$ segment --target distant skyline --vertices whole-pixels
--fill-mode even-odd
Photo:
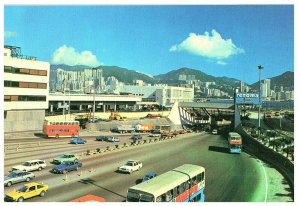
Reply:
[[[83,65],[94,66],[104,65],[109,66],[117,66],[151,75],[163,74],[175,69],[186,67],[199,70],[208,74],[219,77],[225,76],[238,79],[250,84],[258,81],[258,65],[263,65],[262,79],[277,76],[287,71],[294,71],[294,5],[225,5],[167,6],[63,6],[4,6],[4,43],[8,45],[21,46],[23,54],[35,56],[42,61],[47,61],[53,64]]]

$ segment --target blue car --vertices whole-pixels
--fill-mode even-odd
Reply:
[[[79,138],[72,138],[70,141],[71,144],[85,144],[87,141],[85,139]]]
[[[148,172],[143,178],[142,182],[145,182],[157,176],[158,175],[154,172]]]
[[[67,161],[63,163],[58,165],[54,166],[52,170],[53,173],[64,174],[67,172],[74,170],[78,170],[81,166],[82,168],[82,163],[71,161]]]
[[[134,135],[130,138],[133,140],[143,139],[142,138],[142,136],[140,135]]]

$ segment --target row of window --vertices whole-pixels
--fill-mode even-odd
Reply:
[[[4,66],[4,72],[10,73],[23,74],[32,75],[43,76],[47,76],[47,70],[39,70],[31,69],[19,68],[8,66]]]
[[[177,196],[200,182],[202,182],[203,181],[205,177],[204,176],[204,171],[196,176],[192,177],[191,180],[186,181],[188,182],[184,182],[171,190],[165,193],[160,196],[159,195],[156,199],[157,202],[168,202],[172,200],[173,198],[177,197]]]
[[[69,129],[58,129],[54,130],[51,130],[52,133],[58,133],[69,132]]]
[[[49,122],[49,125],[79,125],[79,122],[77,121],[73,121],[75,122]]]
[[[43,89],[47,89],[47,83],[41,83],[29,82],[25,82],[9,81],[5,80],[4,83],[4,87],[10,87],[27,88],[34,88]]]
[[[5,102],[16,101],[46,101],[46,96],[35,96],[19,95],[4,95],[4,100]]]

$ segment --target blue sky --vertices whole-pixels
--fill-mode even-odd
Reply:
[[[153,75],[160,74],[183,67],[197,69],[214,76],[225,76],[239,79],[251,84],[257,81],[258,77],[257,66],[261,64],[264,68],[261,78],[266,78],[279,75],[286,71],[294,71],[294,7],[290,5],[257,5],[231,6],[227,5],[169,6],[35,6],[4,6],[4,43],[9,45],[20,46],[23,54],[35,56],[40,60],[48,61],[54,64],[63,63],[71,65],[77,64],[118,66]]]

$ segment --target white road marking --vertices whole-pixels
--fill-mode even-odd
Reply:
[[[261,160],[258,159],[258,160],[260,163],[263,169],[265,177],[265,186],[266,184],[265,191],[265,195],[264,202],[267,202],[267,198],[268,188],[268,180],[266,171],[264,166]]]

